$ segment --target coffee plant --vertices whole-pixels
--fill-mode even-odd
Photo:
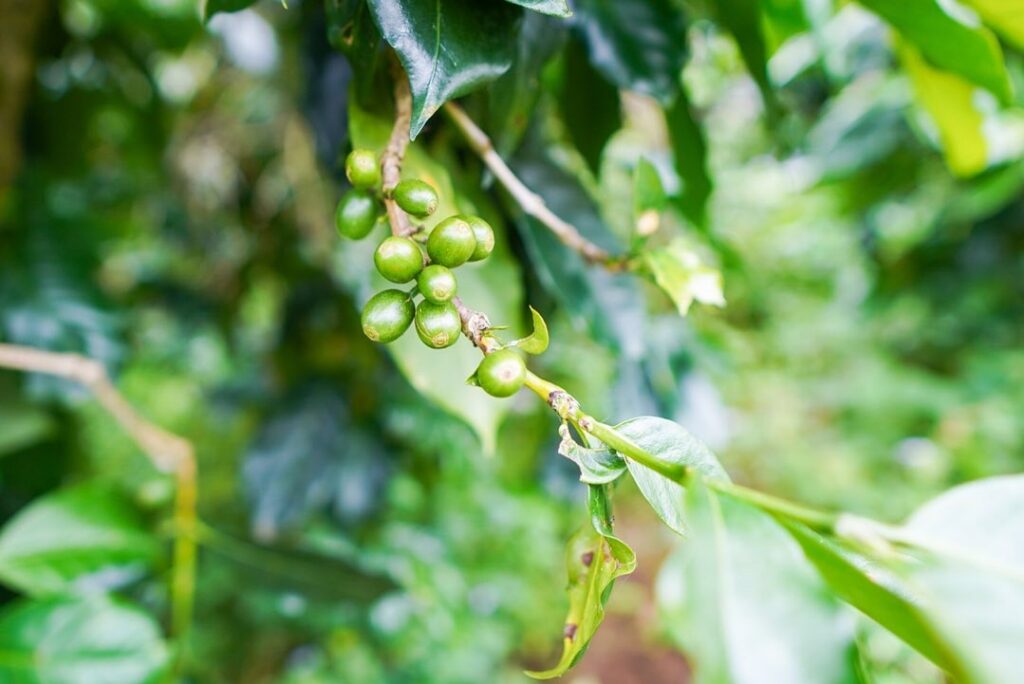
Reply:
[[[1024,411],[1023,249],[1024,117],[1013,85],[1024,77],[1024,0],[804,2],[780,0],[308,0],[291,4],[245,0],[70,0],[30,10],[0,0],[0,24],[14,26],[0,82],[11,93],[0,120],[0,362],[0,404],[0,583],[0,681],[34,684],[180,682],[470,682],[591,677],[587,681],[692,681],[704,684],[903,682],[1006,684],[1024,680]],[[722,403],[699,379],[716,373],[747,432],[723,439],[703,407]],[[617,651],[626,640],[651,651],[649,671]],[[653,596],[615,605],[624,584]],[[897,442],[898,463],[875,455]]]

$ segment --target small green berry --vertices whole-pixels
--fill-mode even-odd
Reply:
[[[456,279],[451,270],[444,266],[436,264],[431,264],[424,268],[417,277],[418,289],[425,299],[434,303],[441,303],[449,301],[455,294],[457,286]]]
[[[410,281],[422,270],[424,263],[422,251],[416,242],[407,237],[390,236],[379,245],[374,255],[374,261],[377,269],[384,278],[395,283],[404,283]]]
[[[476,239],[476,246],[469,260],[473,262],[482,260],[488,257],[493,250],[495,243],[495,236],[492,227],[483,219],[477,216],[466,216],[465,219],[472,229]]]
[[[473,230],[469,223],[460,216],[452,216],[437,224],[429,235],[427,243],[427,251],[431,261],[452,268],[456,267],[466,262],[472,255],[476,248],[476,238]]]
[[[438,196],[434,188],[425,182],[417,179],[402,180],[394,189],[393,196],[400,208],[407,213],[420,218],[424,218],[430,215],[436,210],[438,203]]]
[[[376,200],[371,194],[361,190],[351,190],[342,197],[337,207],[335,217],[336,226],[340,235],[347,238],[357,240],[366,237],[372,230],[376,222],[378,214],[378,208]]]
[[[415,314],[415,324],[416,330],[422,342],[430,347],[439,349],[451,346],[456,342],[461,332],[461,320],[457,310],[451,302],[435,303],[428,301],[423,301],[417,306]]]
[[[366,149],[355,149],[347,156],[345,166],[346,175],[351,184],[357,189],[366,190],[373,189],[381,183],[381,172],[377,156],[373,151]]]
[[[501,349],[487,355],[480,364],[476,372],[476,380],[480,387],[492,396],[502,398],[512,396],[522,387],[525,381],[527,371],[524,361],[517,353],[510,349]]]
[[[399,338],[408,328],[414,317],[415,307],[410,296],[406,293],[396,289],[388,289],[380,292],[373,296],[364,307],[361,316],[362,329],[367,338],[373,341],[387,343],[391,342]]]

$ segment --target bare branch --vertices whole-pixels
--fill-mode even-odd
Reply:
[[[381,160],[382,186],[385,206],[392,233],[399,236],[407,236],[416,232],[416,228],[411,222],[407,214],[400,208],[392,197],[392,193],[400,181],[401,175],[401,166],[409,140],[412,104],[408,80],[404,72],[400,67],[396,67],[394,95],[395,101],[395,119],[391,134]]]
[[[445,112],[461,132],[471,147],[484,162],[504,188],[510,193],[526,214],[533,217],[554,233],[563,244],[580,254],[587,262],[604,266],[610,270],[619,271],[625,268],[625,260],[614,256],[582,236],[576,227],[564,220],[549,209],[540,196],[532,191],[519,179],[495,150],[490,139],[458,104],[450,102],[444,105]]]
[[[175,525],[174,562],[171,580],[174,634],[186,632],[191,621],[195,582],[197,513],[197,468],[193,445],[183,438],[166,431],[142,417],[113,385],[103,365],[96,360],[76,354],[51,352],[18,345],[0,344],[0,367],[29,372],[44,373],[78,382],[90,390],[100,404],[121,426],[136,443],[158,470],[175,474],[177,481],[174,521]]]

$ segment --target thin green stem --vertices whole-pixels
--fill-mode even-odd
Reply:
[[[724,480],[708,480],[705,485],[718,492],[753,505],[770,514],[799,522],[816,531],[824,533],[834,533],[840,517],[838,514],[816,510]]]

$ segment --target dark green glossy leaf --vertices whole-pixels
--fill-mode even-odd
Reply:
[[[634,443],[664,462],[672,464],[688,466],[705,478],[728,480],[728,476],[712,452],[683,427],[672,421],[657,417],[643,416],[622,422],[614,428]],[[672,529],[680,534],[685,534],[685,490],[681,485],[648,468],[626,457],[626,463],[641,492],[661,519]]]
[[[707,222],[707,203],[712,190],[712,182],[707,166],[707,149],[703,130],[696,118],[685,89],[681,87],[678,98],[665,112],[668,131],[676,170],[682,182],[682,186],[677,202],[681,211],[692,221],[703,228]]]
[[[569,583],[568,587],[570,606],[563,633],[563,653],[559,661],[553,668],[543,671],[532,671],[525,673],[536,679],[553,679],[564,675],[581,657],[604,617],[604,608],[614,581],[618,577],[633,572],[636,566],[635,555],[630,547],[612,534],[606,494],[602,486],[590,486],[589,491],[589,504],[593,525],[586,527],[572,537],[567,547],[566,560]]]
[[[852,655],[854,632],[851,613],[830,596],[795,544],[769,515],[730,497],[717,495],[698,479],[687,488],[686,505],[689,537],[661,571],[658,581],[659,604],[666,616],[671,634],[683,647],[693,662],[696,683],[759,684],[763,682],[813,682],[817,684],[851,684],[856,681]]]
[[[595,67],[617,86],[650,95],[665,104],[670,103],[678,91],[679,78],[687,54],[686,21],[679,5],[669,0],[579,0],[574,7],[576,14],[576,26],[589,48],[590,58]]]
[[[533,329],[532,333],[527,337],[515,341],[511,344],[516,346],[526,352],[533,355],[541,354],[546,350],[549,344],[549,333],[546,323],[541,315],[531,305],[530,309],[532,321]]]
[[[716,0],[717,10],[717,17],[720,23],[732,33],[748,70],[759,88],[769,113],[772,114],[776,108],[776,101],[773,87],[769,79],[767,68],[767,52],[762,27],[761,9],[759,0]]]
[[[1001,102],[1008,103],[1011,98],[1011,88],[1001,49],[995,36],[981,25],[973,26],[946,12],[937,0],[905,0],[899,3],[886,0],[860,0],[862,4],[876,13],[898,30],[902,36],[915,45],[928,60],[938,68],[958,74],[973,83],[992,92]]]
[[[595,174],[599,173],[602,152],[610,137],[623,126],[619,90],[594,69],[590,64],[585,46],[573,38],[564,51],[562,75],[558,103],[567,135]]]
[[[0,532],[0,579],[9,586],[34,596],[88,589],[92,584],[104,589],[104,582],[133,579],[150,567],[159,553],[160,546],[129,501],[110,488],[98,485],[82,485],[51,494],[35,501],[13,518]]]
[[[572,13],[566,0],[506,0],[509,2],[532,10],[541,13],[561,17],[570,17]]]
[[[498,152],[504,156],[514,151],[525,133],[542,90],[540,80],[541,71],[548,62],[563,46],[567,32],[566,23],[545,15],[529,12],[524,17],[517,39],[515,57],[509,70],[488,88],[489,102],[488,111],[489,133]]]
[[[136,608],[100,597],[86,599],[57,599],[42,601],[21,601],[7,606],[0,616],[0,681],[16,684],[147,684],[159,681],[165,676],[169,658],[169,650],[152,618]]]
[[[509,3],[472,0],[369,0],[369,5],[385,41],[397,52],[409,78],[413,101],[413,109],[410,135],[414,139],[426,122],[446,101],[464,94],[502,75],[510,66],[514,53],[514,41],[510,40],[518,27],[522,11]]]
[[[345,55],[352,67],[355,92],[363,104],[369,102],[373,93],[374,79],[380,56],[381,36],[371,16],[365,0],[325,0],[328,40],[333,47]]]

